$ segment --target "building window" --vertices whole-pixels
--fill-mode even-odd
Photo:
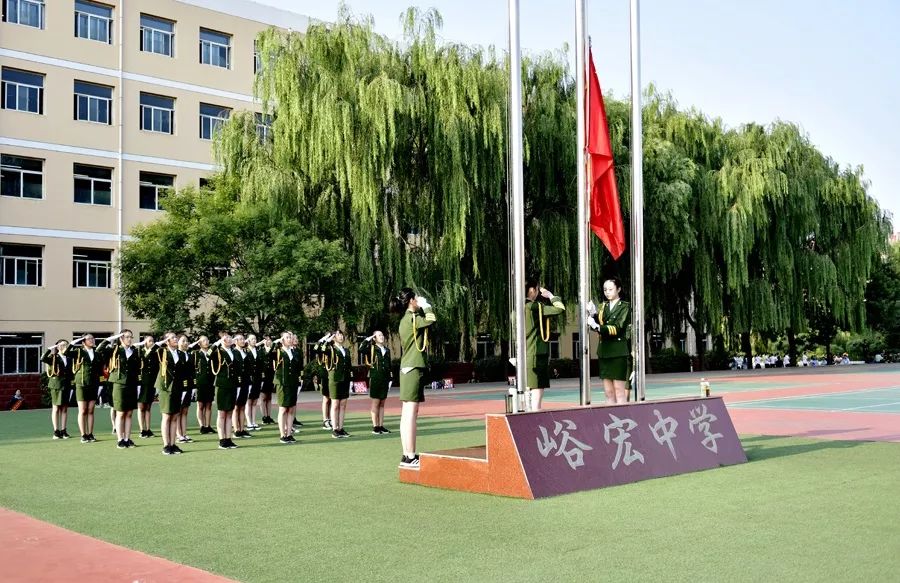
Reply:
[[[548,342],[549,346],[549,358],[554,359],[560,359],[560,343],[559,345],[560,333],[552,333]]]
[[[476,359],[490,358],[495,356],[495,343],[491,336],[487,334],[479,334],[476,343]]]
[[[98,167],[80,164],[74,164],[73,170],[74,176],[74,203],[89,204],[111,206],[112,177],[112,168]]]
[[[200,30],[200,63],[230,69],[230,45],[231,37],[230,35],[202,28]]]
[[[140,28],[141,32],[140,47],[140,51],[154,53],[171,57],[174,57],[174,30],[175,22],[151,16],[145,14],[141,14],[140,19]]]
[[[107,250],[84,248],[73,248],[73,287],[80,288],[111,288],[112,250]]]
[[[254,40],[254,51],[253,55],[254,59],[254,65],[253,70],[255,74],[259,73],[261,69],[261,58],[260,53],[258,49],[257,42],[258,41]]]
[[[229,117],[231,111],[228,107],[223,107],[202,103],[200,103],[200,139],[211,140],[214,134]]]
[[[175,176],[158,174],[146,172],[140,172],[140,190],[140,208],[151,210],[162,210],[160,200],[167,190],[173,189],[174,181]]]
[[[75,0],[75,36],[108,44],[112,44],[112,7],[82,0]]]
[[[43,115],[43,86],[44,78],[43,74],[3,67],[2,73],[2,108],[34,113]]]
[[[3,21],[42,29],[44,26],[44,0],[3,0]]]
[[[171,134],[174,134],[174,109],[175,99],[142,92],[140,96],[141,122],[141,129],[147,131]]]
[[[74,85],[74,120],[95,122],[110,125],[111,121],[112,97],[112,87],[75,80]]]
[[[0,375],[6,375],[40,373],[40,359],[43,343],[43,335],[35,333],[18,333],[0,332]]]
[[[0,274],[0,284],[10,286],[42,286],[42,259],[43,247],[39,246],[4,243],[0,243],[0,263],[2,263],[2,274]]]
[[[200,177],[199,180],[199,188],[201,191],[206,190],[214,190],[213,183],[207,178]]]
[[[575,360],[580,360],[582,355],[581,354],[581,350],[580,333],[576,332],[572,334],[572,358]]]
[[[8,155],[2,154],[0,158],[0,194],[13,197],[39,199],[43,199],[43,160]]]
[[[256,131],[260,142],[267,143],[272,139],[272,116],[259,113],[255,113],[256,123]]]

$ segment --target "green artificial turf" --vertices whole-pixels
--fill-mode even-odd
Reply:
[[[531,502],[403,485],[398,482],[399,436],[375,437],[363,417],[353,417],[346,427],[355,437],[339,441],[307,423],[294,447],[276,444],[275,430],[269,427],[234,451],[217,451],[213,437],[201,436],[178,457],[161,456],[159,439],[139,440],[136,450],[116,450],[108,429],[107,410],[98,410],[97,444],[51,440],[46,411],[0,413],[0,505],[91,536],[247,582],[314,581],[371,582],[408,581],[897,581],[900,563],[900,443],[833,442],[753,436],[742,439],[751,463]],[[481,421],[427,418],[420,421],[420,449],[424,451],[484,443]]]

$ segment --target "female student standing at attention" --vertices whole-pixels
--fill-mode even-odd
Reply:
[[[178,346],[179,360],[176,369],[177,381],[181,389],[180,410],[176,424],[176,443],[190,443],[194,441],[187,435],[188,415],[192,397],[196,397],[196,391],[194,383],[194,373],[195,369],[194,356],[189,350],[188,336],[182,335],[178,339]]]
[[[343,429],[343,424],[350,391],[350,383],[352,379],[351,353],[349,348],[344,345],[344,333],[338,329],[331,337],[331,345],[326,348],[331,365],[328,373],[331,399],[331,419],[333,427],[332,438],[347,438],[351,435]]]
[[[53,439],[66,439],[70,437],[66,429],[68,408],[71,398],[72,374],[72,359],[68,353],[69,342],[61,338],[54,346],[46,351],[41,360],[46,366],[46,373],[48,377],[48,386],[51,397],[51,420],[53,428]]]
[[[131,439],[132,417],[133,411],[136,407],[141,365],[141,355],[137,348],[132,346],[133,336],[131,330],[125,330],[118,335],[105,339],[97,349],[105,357],[108,353],[108,360],[109,380],[112,384],[112,391],[113,405],[116,412],[115,424],[117,437],[117,448],[121,449],[136,447]],[[110,344],[118,338],[118,343]]]
[[[197,411],[196,413],[201,435],[217,433],[211,426],[212,403],[214,398],[213,376],[210,367],[210,359],[211,351],[208,337],[204,335],[198,341],[199,348],[193,352],[194,372],[194,384],[196,391]]]
[[[379,330],[364,340],[360,347],[360,353],[369,370],[369,396],[371,400],[371,415],[373,427],[372,433],[378,435],[392,433],[383,426],[385,404],[387,397],[392,376],[390,351],[385,345],[385,335]]]
[[[272,405],[272,396],[274,389],[272,359],[273,343],[270,337],[266,336],[263,340],[263,344],[259,349],[259,356],[257,360],[257,377],[260,382],[260,394],[261,400],[260,405],[263,424],[274,424],[275,422],[271,415]]]
[[[152,407],[156,394],[156,381],[159,371],[159,361],[155,356],[156,348],[153,335],[146,335],[143,339],[140,349],[141,360],[140,383],[140,390],[137,400],[139,426],[141,431],[140,438],[150,438],[156,436],[151,428],[151,417]]]
[[[292,434],[292,422],[297,401],[297,387],[299,380],[299,358],[292,349],[291,332],[286,331],[281,334],[281,346],[271,354],[273,373],[273,381],[276,392],[276,397],[279,410],[278,426],[280,435],[279,440],[281,444],[291,444],[296,442]]]
[[[631,316],[629,304],[619,298],[622,287],[618,277],[605,280],[603,287],[604,294],[607,299],[598,313],[592,301],[587,307],[590,318],[589,324],[600,336],[598,347],[599,376],[603,382],[607,403],[613,404],[617,403],[622,404],[627,402],[629,393],[628,382],[631,372]]]
[[[72,367],[75,384],[76,400],[79,408],[78,423],[81,433],[81,443],[88,443],[97,441],[93,434],[95,404],[98,396],[101,375],[103,364],[95,349],[95,340],[93,335],[89,334],[74,342],[69,351],[73,360]],[[77,345],[83,341],[83,346]]]
[[[159,363],[159,372],[156,383],[156,389],[159,394],[159,405],[162,416],[161,429],[163,444],[162,454],[167,455],[175,455],[183,453],[176,443],[176,436],[181,409],[182,381],[179,376],[181,356],[178,350],[178,341],[174,332],[167,332],[161,342],[162,344],[151,358],[157,358]]]
[[[428,343],[427,328],[436,322],[436,317],[430,305],[424,297],[416,296],[412,289],[404,288],[390,301],[390,312],[403,314],[399,326],[399,333],[403,352],[400,365],[400,399],[402,404],[401,417],[401,440],[403,451],[400,467],[419,468],[419,457],[416,451],[417,420],[419,404],[424,401],[424,388],[422,382],[423,374],[427,366],[425,353]]]
[[[216,406],[218,411],[217,416],[217,428],[219,440],[219,449],[233,449],[238,447],[231,438],[231,417],[235,404],[236,390],[235,383],[236,379],[232,369],[236,357],[231,349],[232,339],[229,333],[224,333],[216,344],[221,343],[221,347],[217,345],[210,355],[210,367],[214,381]]]

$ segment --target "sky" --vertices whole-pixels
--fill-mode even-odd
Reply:
[[[671,93],[683,108],[694,107],[732,127],[749,122],[767,124],[778,119],[798,124],[822,152],[843,166],[862,166],[870,184],[869,193],[895,217],[895,231],[900,231],[900,111],[900,0],[678,0],[642,0],[640,4],[641,30],[641,85],[653,84],[661,91]],[[401,38],[400,14],[409,6],[438,9],[444,20],[440,36],[449,41],[508,49],[507,1],[497,0],[345,0],[353,14],[373,16],[376,30],[390,38]],[[629,0],[586,0],[588,28],[602,89],[621,97],[630,94]],[[569,62],[574,64],[575,0],[520,0],[520,35],[523,52],[561,51],[567,44]],[[329,22],[336,18],[339,2],[335,0],[255,0]]]

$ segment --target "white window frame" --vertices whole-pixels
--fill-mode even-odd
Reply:
[[[140,188],[146,186],[153,187],[155,194],[155,209],[149,209],[144,207],[140,207],[140,199],[138,207],[142,210],[148,210],[159,211],[163,210],[160,206],[160,191],[174,189],[175,187],[174,182],[175,180],[173,176],[173,185],[161,185],[146,181],[139,181],[139,199],[140,197]]]
[[[2,255],[0,258],[0,282],[2,282],[2,286],[17,287],[42,287],[43,281],[43,257],[26,257],[11,255]],[[35,284],[27,283],[18,283],[18,279],[16,276],[16,282],[12,283],[6,282],[5,277],[6,269],[8,262],[12,262],[14,270],[17,276],[21,265],[34,264],[36,268],[37,280]],[[27,267],[25,267],[26,275],[27,280]],[[43,248],[41,253],[43,256]]]
[[[105,261],[90,259],[78,259],[73,255],[73,269],[75,270],[73,287],[80,289],[111,289],[112,277],[112,254],[110,251],[110,261]],[[97,283],[104,276],[106,285],[91,284],[92,275]],[[84,273],[80,272],[83,265]],[[85,277],[82,281],[82,275]]]
[[[175,111],[174,106],[175,99],[162,96],[158,96],[173,100],[173,107],[170,109],[156,106],[140,104],[140,116],[141,130],[156,133],[160,133],[170,135],[174,135],[174,115]],[[169,116],[169,132],[156,128],[162,125],[162,118],[157,119],[157,114],[163,115],[167,113]],[[144,126],[144,114],[148,109],[151,113],[151,124],[149,128]]]
[[[86,175],[75,173],[73,168],[73,199],[74,197],[74,180],[85,180],[91,182],[91,202],[87,203],[75,201],[75,204],[79,204],[103,206],[111,206],[112,204],[113,193],[112,188],[112,170],[108,168],[102,168],[105,169],[110,170],[110,179],[97,178]],[[110,201],[108,204],[99,203],[95,202],[96,194],[96,183],[104,183],[109,185]]]
[[[107,18],[91,13],[79,11],[76,4],[74,12],[75,14],[75,37],[101,42],[105,44],[112,44],[112,17]],[[101,25],[105,34],[105,39],[92,37],[91,32],[93,27],[91,26],[93,21],[99,21],[105,24]],[[112,8],[105,5],[84,0],[85,3],[103,7],[112,10]],[[86,26],[85,35],[79,34],[82,30],[82,21]]]
[[[39,198],[24,196],[24,177],[20,176],[19,183],[19,194],[17,198],[28,200],[44,200],[44,191],[43,170],[44,160],[40,159],[42,170],[40,171],[27,170],[23,168],[19,167],[2,165],[0,161],[0,170],[7,172],[16,172],[21,175],[24,174],[37,175],[41,177],[41,197]],[[16,156],[14,157],[22,158],[22,156]],[[6,155],[13,156],[8,154]]]
[[[106,125],[111,125],[112,121],[112,97],[108,98],[104,98],[73,91],[76,98],[75,107],[75,120]],[[106,101],[107,111],[106,121],[99,120],[99,107],[96,108],[98,119],[91,119],[92,102],[97,101],[97,103]],[[86,99],[86,118],[79,117],[82,112],[81,103],[82,98]]]
[[[33,334],[32,337],[41,339],[35,344],[22,344],[0,345],[0,375],[11,375],[41,373],[41,367],[40,357],[43,350],[43,337],[37,334]],[[5,367],[7,351],[11,351],[15,356],[15,370],[7,370]],[[35,369],[31,370],[27,369],[24,363],[27,363],[26,351],[33,350],[34,352],[33,360],[35,364]],[[23,335],[20,333],[14,334],[10,333],[0,333],[0,336],[18,336]]]
[[[199,114],[200,134],[200,139],[202,140],[211,141],[215,133],[230,117],[231,110],[227,108],[221,108],[229,114],[225,116],[213,116],[201,113]],[[209,130],[208,135],[204,135],[204,129],[208,124]],[[203,105],[213,105],[211,104],[200,104]],[[221,106],[213,106],[217,108]]]
[[[2,80],[3,90],[3,99],[2,108],[5,109],[38,115],[43,115],[43,87],[21,82]],[[34,90],[36,94],[37,111],[32,111],[29,109],[21,109],[19,106],[19,92],[22,87],[26,90]],[[15,107],[11,109],[6,107],[7,98],[11,89],[15,89]],[[27,101],[31,102],[30,94]],[[28,71],[27,72],[31,74],[39,74]]]
[[[6,6],[5,15],[5,21],[12,24],[18,24],[23,26],[27,26],[40,29],[44,29],[45,15],[45,4],[44,0],[2,0]],[[38,11],[38,25],[36,26],[28,22],[22,22],[22,13],[28,14],[23,9],[28,6],[36,7]],[[16,8],[14,16],[11,6],[15,4]]]
[[[231,36],[226,33],[205,29],[201,29],[201,32],[207,30],[212,33],[224,36],[228,36],[229,40],[228,44],[221,43],[201,38],[200,39],[200,63],[226,69],[230,69],[231,55]],[[219,50],[213,51],[214,48],[217,49],[225,48],[225,64],[223,65],[219,62],[220,56]],[[209,60],[207,61],[204,60],[204,44],[208,50]]]
[[[174,32],[175,23],[173,22],[173,31],[171,32],[143,24],[140,25],[141,37],[141,51],[174,58],[175,46],[175,30]],[[169,51],[155,50],[165,45],[161,37],[168,37],[169,45]],[[165,20],[146,14],[141,15],[158,20]],[[149,48],[146,42],[149,38]],[[144,36],[149,33],[149,37]]]

